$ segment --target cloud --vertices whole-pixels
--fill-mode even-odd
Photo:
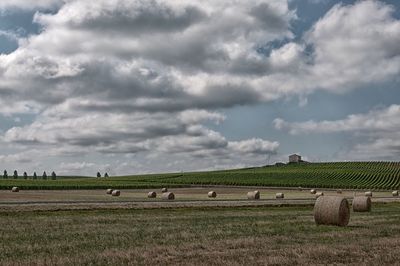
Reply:
[[[376,132],[382,133],[387,132],[392,132],[400,130],[400,120],[398,119],[400,116],[400,105],[392,105],[386,108],[373,110],[365,114],[353,114],[342,120],[328,121],[319,121],[317,122],[312,120],[304,122],[287,122],[282,119],[278,118],[274,120],[274,127],[279,130],[287,130],[290,134],[297,135],[295,134],[325,133],[348,132],[367,132],[371,133]]]
[[[0,9],[11,9],[9,8],[18,9],[28,10],[43,9],[52,9],[60,6],[66,1],[62,0],[37,0],[33,1],[17,0],[2,0],[0,3]]]
[[[27,147],[46,147],[56,153],[145,154],[156,157],[163,153],[189,154],[193,157],[207,157],[220,159],[219,165],[234,165],[242,158],[231,155],[248,153],[259,158],[264,153],[276,153],[279,144],[273,141],[257,139],[231,141],[218,132],[204,125],[210,122],[223,123],[225,116],[220,109],[271,101],[293,96],[301,98],[304,105],[307,101],[307,95],[319,89],[340,94],[353,89],[361,89],[364,85],[390,81],[400,74],[400,21],[393,16],[394,7],[378,1],[359,1],[352,5],[336,5],[309,29],[305,35],[295,37],[291,31],[291,24],[297,19],[296,11],[289,10],[287,1],[260,0],[240,1],[231,0],[211,1],[170,1],[164,0],[136,1],[84,1],[71,0],[67,1],[2,1],[0,8],[45,9],[55,7],[57,12],[37,12],[34,19],[42,28],[38,34],[18,38],[18,49],[10,54],[0,56],[0,104],[13,103],[10,107],[0,107],[0,113],[10,115],[14,113],[35,113],[33,123],[8,129],[2,136],[3,142]],[[293,125],[281,120],[275,120],[275,126],[301,132],[320,125],[311,122],[306,125]],[[273,47],[268,53],[260,52],[259,47]],[[270,46],[275,42],[286,43],[279,47]],[[324,128],[337,126],[329,122]]]
[[[359,160],[368,159],[373,159],[392,160],[400,155],[400,144],[398,140],[400,136],[400,105],[392,105],[388,107],[372,110],[364,114],[353,114],[348,116],[344,119],[331,121],[320,121],[292,122],[287,122],[282,119],[276,119],[273,121],[275,129],[288,131],[291,135],[308,134],[321,134],[344,133],[349,133],[355,136],[352,146],[344,152],[340,153],[341,158],[355,159]]]

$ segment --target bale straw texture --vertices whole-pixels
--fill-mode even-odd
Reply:
[[[120,191],[118,190],[113,190],[111,195],[114,196],[120,196]]]
[[[148,193],[148,198],[156,198],[157,197],[157,193],[153,191],[152,191]]]
[[[359,196],[354,198],[352,203],[353,211],[356,212],[370,212],[371,210],[371,204],[372,206],[371,197]]]
[[[314,208],[314,219],[317,225],[329,225],[344,226],[348,225],[350,217],[350,213],[349,204],[347,200],[343,197],[335,196],[325,196],[323,197],[319,197],[316,201]]]
[[[256,200],[260,199],[260,192],[258,191],[252,191],[247,193],[247,198],[250,200]]]
[[[217,193],[215,191],[212,191],[208,192],[208,197],[211,198],[216,198],[217,197]]]
[[[365,191],[365,196],[368,197],[372,197],[373,195],[371,191],[367,191],[366,193]]]
[[[174,200],[175,198],[175,197],[174,193],[170,192],[166,192],[162,194],[162,199],[165,200]]]

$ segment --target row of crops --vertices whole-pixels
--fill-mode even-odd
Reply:
[[[273,166],[258,168],[228,171],[222,171],[198,173],[186,173],[179,176],[170,177],[162,180],[164,183],[185,184],[217,185],[265,186],[286,187],[296,187],[300,186],[305,187],[338,188],[371,189],[398,189],[400,186],[400,163],[396,162],[340,162],[336,163],[293,164],[282,166]]]
[[[133,189],[156,188],[163,186],[178,187],[190,185],[229,185],[252,186],[295,187],[301,186],[306,187],[367,189],[399,189],[400,185],[400,162],[336,162],[334,163],[316,163],[294,164],[279,166],[272,166],[222,171],[182,173],[172,174],[142,175],[104,178],[64,178],[57,180],[0,180],[0,189],[8,189],[15,185],[26,189],[102,189],[110,187],[125,189]]]

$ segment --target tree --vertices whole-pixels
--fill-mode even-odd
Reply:
[[[16,179],[18,179],[18,174],[17,170],[14,170],[13,178]]]
[[[24,172],[23,175],[24,179],[28,179],[28,176],[26,172]]]
[[[97,178],[100,178],[101,176],[100,172],[97,172]]]
[[[109,176],[107,172],[106,172],[104,176],[106,178],[110,177]]]
[[[36,172],[34,172],[33,177],[34,181],[35,180],[37,179],[37,175]]]
[[[47,180],[47,175],[45,171],[44,170],[42,177],[43,180]]]
[[[4,170],[3,178],[6,179],[8,179],[8,175],[7,170]]]
[[[52,180],[56,180],[56,173],[53,171],[51,175]]]

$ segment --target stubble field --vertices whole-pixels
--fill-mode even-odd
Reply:
[[[352,213],[349,227],[317,226],[313,223],[312,206],[275,207],[270,206],[246,207],[228,207],[218,208],[212,207],[156,209],[122,209],[55,211],[32,211],[26,210],[0,211],[0,265],[156,265],[160,264],[175,265],[281,265],[290,264],[317,265],[324,264],[369,265],[399,264],[398,249],[400,242],[400,203],[375,203],[371,213]]]

